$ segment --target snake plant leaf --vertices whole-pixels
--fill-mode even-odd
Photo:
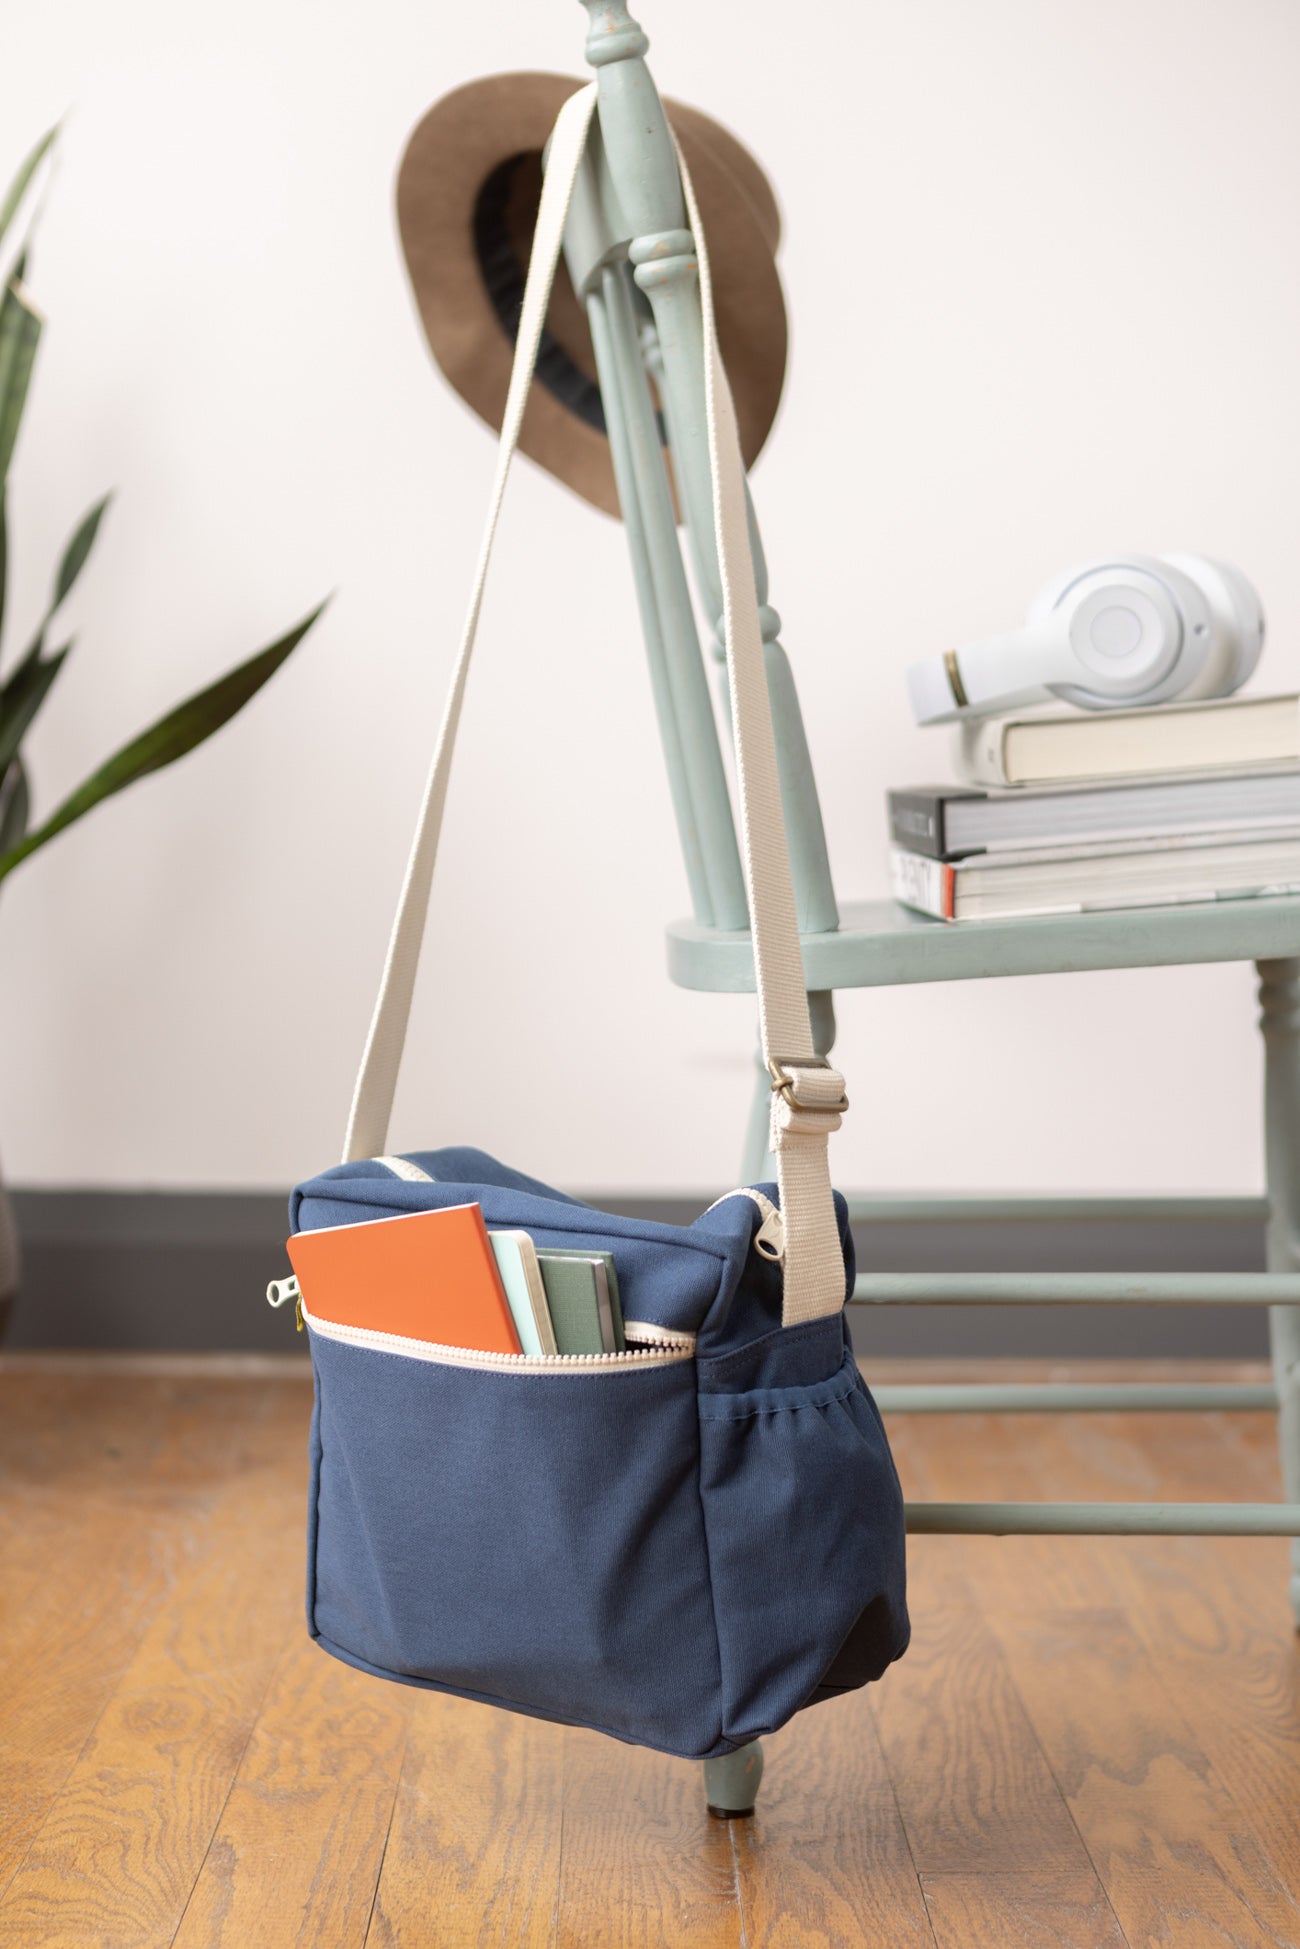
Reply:
[[[7,491],[5,482],[0,481],[0,634],[2,634],[7,582]]]
[[[23,287],[20,276],[16,274],[9,279],[0,302],[0,482],[6,478],[21,420],[42,327],[43,319]]]
[[[0,855],[20,843],[26,834],[29,815],[29,786],[25,768],[20,757],[14,759],[0,784]]]
[[[0,779],[18,754],[21,743],[58,674],[72,645],[70,640],[51,656],[38,659],[25,659],[0,689]]]
[[[46,633],[56,612],[74,585],[91,551],[103,516],[112,498],[111,492],[104,496],[86,514],[66,547],[57,572],[52,596],[35,635],[14,670],[9,682],[15,681],[43,652]],[[0,614],[2,614],[3,590],[0,580]],[[0,701],[0,719],[4,704]]]
[[[55,607],[63,601],[75,583],[90,553],[102,518],[112,498],[111,492],[102,497],[87,513],[67,545],[56,576],[54,599]]]
[[[6,233],[39,166],[51,148],[59,132],[60,125],[56,123],[40,137],[20,166],[8,189],[0,206],[0,242]]]
[[[46,822],[0,854],[0,881],[20,863],[99,804],[139,779],[180,759],[228,722],[266,683],[307,633],[326,606],[323,602],[283,637],[171,711],[115,753],[60,805]]]

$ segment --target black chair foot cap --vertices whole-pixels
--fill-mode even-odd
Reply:
[[[751,1818],[755,1811],[753,1806],[745,1808],[735,1809],[722,1808],[709,1803],[707,1810],[709,1815],[718,1820],[727,1821]]]

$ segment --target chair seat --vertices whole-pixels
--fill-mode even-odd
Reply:
[[[1014,975],[1300,956],[1300,897],[1288,896],[1068,915],[950,924],[916,915],[890,900],[842,903],[840,931],[802,936],[802,952],[807,989],[817,991]],[[718,932],[684,919],[667,929],[669,976],[681,988],[713,992],[752,992],[755,986],[749,932]]]

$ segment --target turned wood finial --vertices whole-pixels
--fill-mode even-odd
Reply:
[[[601,135],[608,166],[620,205],[634,239],[644,240],[647,253],[658,256],[672,255],[668,249],[651,247],[649,239],[684,228],[685,214],[675,148],[662,105],[644,57],[650,43],[621,0],[581,0],[590,15],[586,57],[597,70]],[[693,254],[693,241],[686,234],[686,249]],[[633,265],[641,263],[634,244]]]
[[[589,30],[585,50],[588,63],[598,68],[615,61],[644,57],[649,48],[649,40],[622,0],[580,0],[589,13]]]

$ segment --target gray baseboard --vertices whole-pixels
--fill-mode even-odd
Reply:
[[[285,1352],[294,1348],[293,1318],[265,1306],[266,1281],[285,1272],[286,1198],[268,1193],[83,1191],[54,1189],[13,1193],[23,1252],[22,1285],[6,1344],[12,1347]],[[858,1230],[860,1267],[881,1271],[1091,1271],[1258,1270],[1265,1262],[1259,1215],[1243,1211],[1188,1223],[1163,1217],[1108,1221],[1070,1217],[946,1222],[885,1218]],[[992,1307],[855,1309],[854,1335],[861,1351],[882,1356],[948,1355],[1259,1357],[1268,1351],[1264,1309],[1223,1307]],[[690,1222],[708,1200],[596,1196],[590,1201],[609,1210],[669,1222]]]

